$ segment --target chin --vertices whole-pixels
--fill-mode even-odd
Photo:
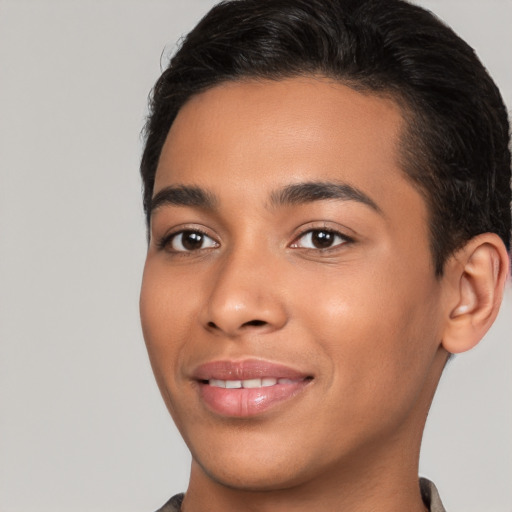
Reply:
[[[283,466],[279,461],[274,461],[270,464],[261,465],[248,462],[239,461],[238,464],[231,467],[220,466],[216,464],[212,466],[208,466],[199,464],[204,473],[213,481],[225,487],[241,491],[258,492],[267,492],[286,489],[294,487],[307,479],[300,468]]]
[[[270,491],[291,488],[308,480],[312,467],[319,464],[320,460],[311,461],[301,458],[301,452],[297,450],[297,443],[291,442],[289,438],[272,439],[271,437],[251,436],[250,443],[248,439],[243,440],[234,432],[227,442],[218,442],[222,436],[217,437],[217,442],[211,442],[206,445],[188,445],[192,452],[193,459],[198,468],[213,481],[226,487],[246,491]]]

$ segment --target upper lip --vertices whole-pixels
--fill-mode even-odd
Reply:
[[[193,373],[193,378],[200,381],[206,381],[211,379],[228,380],[243,380],[261,378],[265,377],[279,379],[301,380],[310,376],[308,374],[285,365],[268,361],[255,359],[245,359],[247,360],[234,361],[226,360],[212,361],[198,366]]]

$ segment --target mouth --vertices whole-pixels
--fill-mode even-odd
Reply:
[[[236,418],[252,417],[290,401],[307,388],[313,380],[313,376],[282,365],[260,360],[235,361],[218,361],[205,364],[199,367],[194,374],[194,379],[198,384],[199,397],[208,410],[220,416]]]
[[[257,378],[241,380],[232,380],[210,379],[207,381],[202,381],[202,383],[215,387],[231,389],[252,389],[276,386],[276,385],[291,384],[299,382],[291,379],[283,378],[263,377],[265,378]],[[304,378],[308,380],[308,377]]]

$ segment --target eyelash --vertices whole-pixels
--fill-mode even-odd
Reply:
[[[320,251],[322,252],[333,251],[346,244],[353,243],[354,239],[345,235],[338,231],[333,229],[327,228],[311,228],[299,234],[292,243],[290,247],[295,248],[301,248],[310,251]],[[334,239],[339,238],[341,241],[333,245],[326,247],[302,247],[298,246],[298,242],[305,237],[308,236],[312,237],[314,233],[318,234],[322,233],[334,237]]]
[[[174,254],[189,254],[198,251],[213,248],[213,247],[202,248],[196,249],[186,250],[188,249],[181,250],[173,249],[171,245],[180,235],[189,234],[197,234],[204,238],[212,240],[218,247],[219,243],[206,233],[206,232],[196,228],[192,229],[184,229],[164,235],[157,243],[158,250],[166,250]],[[183,247],[183,242],[181,244]]]
[[[219,243],[205,232],[197,228],[195,229],[184,229],[164,235],[157,243],[158,249],[167,251],[174,254],[189,254],[200,251],[219,247]],[[291,248],[304,249],[308,251],[317,251],[326,252],[335,250],[346,244],[353,243],[354,239],[343,234],[338,231],[328,228],[310,228],[297,236],[290,246]],[[202,247],[195,249],[186,249],[181,241],[183,250],[178,249],[174,249],[170,246],[179,236],[186,234],[197,234],[201,236],[203,240],[206,238],[212,241],[214,245],[207,247]],[[333,236],[335,241],[338,237],[341,241],[327,247],[301,247],[298,245],[299,241],[308,235],[311,237],[315,234],[323,233],[324,235]]]

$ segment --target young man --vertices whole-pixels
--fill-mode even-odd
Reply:
[[[433,483],[418,480],[419,449],[426,416],[447,358],[476,346],[496,317],[510,266],[510,157],[507,113],[497,89],[469,46],[428,12],[399,0],[241,0],[222,3],[211,11],[187,37],[154,88],[141,168],[150,241],[141,294],[141,314],[144,334],[155,376],[168,408],[193,456],[187,494],[173,497],[161,511],[371,511],[438,512],[444,510]]]

